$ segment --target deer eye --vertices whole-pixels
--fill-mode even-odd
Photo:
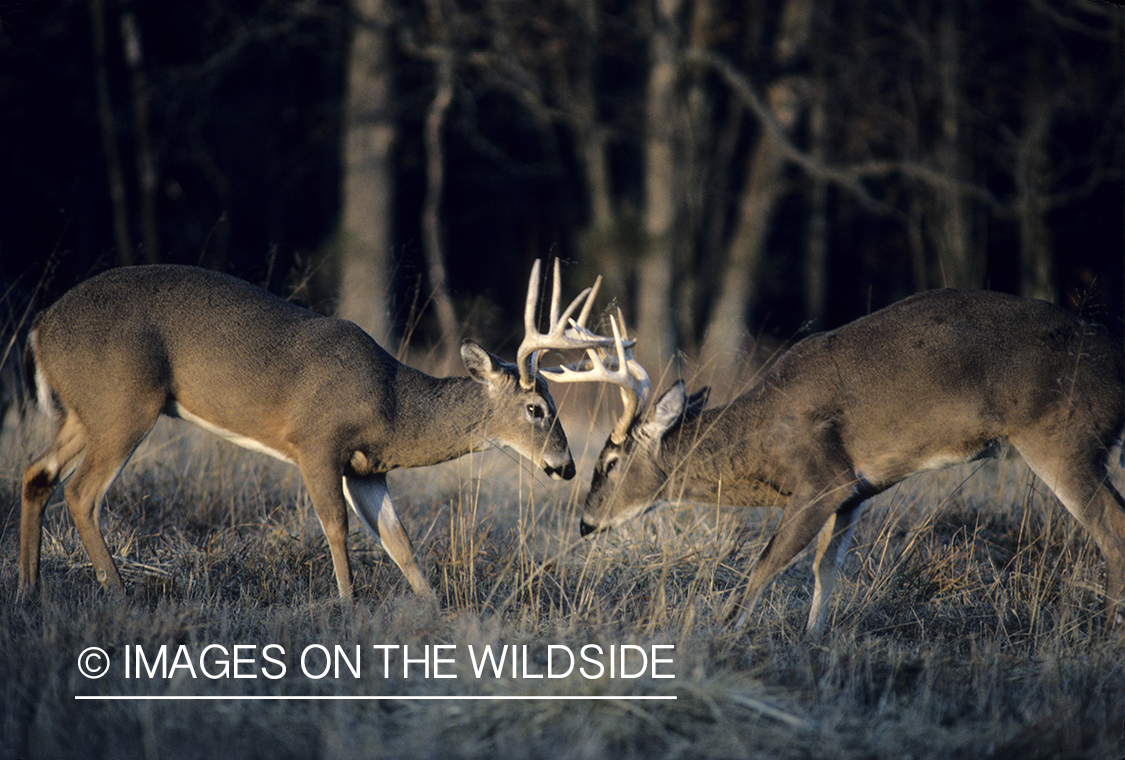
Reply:
[[[610,474],[615,468],[619,460],[617,458],[613,458],[608,460],[605,464],[604,469],[606,475]]]
[[[536,404],[528,404],[526,408],[528,413],[531,418],[536,420],[545,418],[545,412],[542,407]]]

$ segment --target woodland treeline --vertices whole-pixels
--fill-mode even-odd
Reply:
[[[44,303],[77,281],[109,266],[152,261],[195,263],[229,272],[360,323],[381,340],[432,343],[472,333],[501,345],[518,332],[527,273],[534,257],[563,257],[571,290],[601,272],[609,294],[626,308],[647,360],[734,361],[756,336],[796,337],[804,328],[833,326],[918,290],[939,286],[986,287],[1045,298],[1085,311],[1120,333],[1125,269],[1123,8],[1090,0],[957,1],[667,0],[263,0],[141,3],[122,0],[1,1],[0,21],[0,270],[11,293],[20,288]]]

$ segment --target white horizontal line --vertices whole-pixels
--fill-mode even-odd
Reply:
[[[475,695],[471,696],[431,695],[245,695],[158,695],[152,696],[130,695],[103,696],[89,695],[75,695],[75,700],[105,701],[277,701],[310,700],[345,701],[410,700],[520,701],[561,701],[616,700],[632,701],[643,700],[677,700],[677,695],[662,696],[582,696],[578,695],[530,696]]]

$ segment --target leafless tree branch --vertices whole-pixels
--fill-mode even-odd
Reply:
[[[895,160],[873,161],[844,166],[832,166],[803,151],[795,145],[747,77],[725,57],[713,51],[700,48],[691,48],[684,51],[683,57],[685,64],[707,67],[719,75],[737,97],[759,121],[777,140],[780,148],[787,158],[799,166],[812,177],[835,184],[853,193],[866,208],[881,213],[890,213],[894,210],[886,203],[874,197],[863,183],[864,179],[883,177],[896,174],[916,179],[943,191],[967,196],[997,209],[1002,204],[987,190],[977,185],[958,180],[924,164],[909,161]]]

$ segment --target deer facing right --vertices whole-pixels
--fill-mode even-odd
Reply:
[[[414,559],[412,543],[394,511],[385,476],[392,469],[432,465],[490,447],[511,446],[556,479],[572,479],[575,470],[568,443],[538,364],[543,351],[586,348],[612,342],[583,328],[599,284],[582,292],[560,316],[560,270],[556,260],[548,333],[537,331],[540,262],[533,266],[525,308],[525,336],[512,366],[468,340],[461,346],[468,377],[435,378],[398,362],[355,324],[310,312],[237,278],[198,268],[167,265],[128,267],[109,271],[81,283],[36,317],[28,342],[27,365],[43,407],[57,418],[56,434],[44,452],[24,470],[19,565],[20,589],[28,592],[38,585],[43,511],[58,482],[69,477],[63,495],[99,582],[113,593],[125,587],[100,530],[97,512],[106,492],[160,415],[183,418],[236,443],[298,466],[328,543],[340,597],[353,596],[353,577],[347,549],[348,506],[381,543],[418,595],[436,597]]]
[[[990,292],[946,289],[918,294],[832,331],[806,337],[777,360],[746,393],[726,406],[705,410],[706,390],[688,397],[680,380],[648,409],[648,377],[618,336],[617,357],[593,348],[584,363],[597,365],[603,379],[622,385],[627,408],[600,454],[582,515],[582,535],[611,528],[648,510],[655,502],[683,500],[750,506],[783,505],[780,525],[754,565],[740,600],[732,599],[741,629],[768,583],[819,535],[814,562],[815,588],[806,630],[822,632],[828,611],[826,603],[864,501],[914,473],[991,456],[1012,446],[1097,542],[1106,562],[1106,603],[1109,618],[1120,624],[1125,606],[1125,501],[1108,479],[1109,450],[1120,441],[1125,423],[1125,385],[1122,346],[1104,331],[1049,303]]]

